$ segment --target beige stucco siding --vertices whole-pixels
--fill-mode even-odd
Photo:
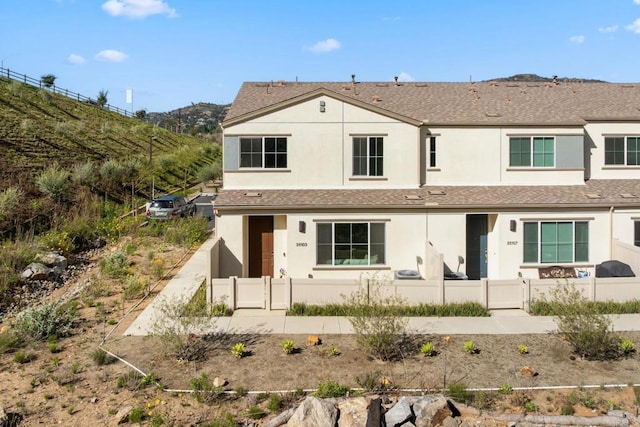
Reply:
[[[225,135],[245,136],[278,135],[287,137],[287,169],[233,169],[225,165],[225,189],[278,188],[384,188],[415,187],[419,186],[419,129],[412,125],[350,105],[326,96],[317,98],[225,129]],[[382,136],[384,140],[384,176],[371,179],[364,177],[353,177],[352,138],[357,135]],[[325,102],[325,113],[320,112],[320,102]]]
[[[586,130],[588,137],[587,151],[591,161],[590,176],[591,179],[637,179],[640,174],[640,166],[611,166],[605,165],[605,136],[640,136],[640,123],[591,123],[586,126]]]

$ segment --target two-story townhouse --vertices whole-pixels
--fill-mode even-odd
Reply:
[[[438,277],[432,253],[441,253],[448,268],[463,271],[470,279],[538,277],[538,268],[559,265],[594,272],[594,265],[613,258],[613,242],[640,247],[640,84],[580,83],[360,83],[353,81],[345,83],[276,82],[243,84],[224,121],[224,188],[215,200],[216,232],[222,244],[219,257],[219,277],[239,277],[358,278],[362,273],[393,274],[398,270],[415,270],[424,278]]]

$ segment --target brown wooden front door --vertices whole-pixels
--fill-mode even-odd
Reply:
[[[249,267],[249,277],[257,277],[268,276],[273,277],[273,216],[251,216],[249,219],[249,251],[248,255]]]

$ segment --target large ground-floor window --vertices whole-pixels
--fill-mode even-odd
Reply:
[[[372,222],[329,222],[317,224],[317,265],[379,265],[385,263],[385,224]]]
[[[636,220],[635,222],[634,220],[634,245],[640,247],[640,220]]]
[[[525,263],[561,263],[586,262],[589,258],[588,254],[589,238],[588,222],[584,221],[541,221],[537,222],[524,222],[524,240],[523,259]]]

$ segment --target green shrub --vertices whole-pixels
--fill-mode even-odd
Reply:
[[[232,355],[237,358],[241,358],[245,356],[246,352],[245,345],[244,343],[238,343],[234,344],[231,350]]]
[[[345,299],[347,304],[354,313],[348,319],[352,326],[358,343],[366,352],[382,360],[391,360],[401,355],[400,343],[405,331],[408,320],[389,308],[389,307],[405,305],[405,301],[399,295],[383,296],[382,291],[382,283],[375,277],[370,283],[369,288],[361,287]]]
[[[588,360],[603,360],[614,359],[620,356],[619,346],[620,338],[613,332],[612,320],[606,315],[597,312],[587,298],[572,284],[566,281],[550,290],[551,298],[548,302],[544,296],[540,299],[549,304],[557,325],[559,333],[563,334],[572,346],[575,353]]]
[[[131,266],[131,262],[125,253],[119,250],[118,250],[105,257],[100,260],[100,271],[108,277],[116,278],[125,276],[130,273],[129,268]]]
[[[126,388],[130,390],[136,390],[140,389],[141,385],[141,380],[143,377],[139,372],[132,370],[118,377],[116,384],[118,388]]]
[[[469,317],[489,317],[491,314],[489,310],[481,304],[472,302],[464,303],[452,303],[441,305],[433,304],[407,305],[403,304],[396,306],[388,306],[385,309],[394,314],[405,317],[456,317],[460,316]],[[346,304],[338,304],[316,305],[301,303],[294,303],[291,308],[287,311],[287,315],[292,316],[351,316],[355,314],[353,307]]]
[[[470,340],[464,342],[463,347],[464,351],[470,354],[474,354],[478,353],[478,349],[474,342]]]
[[[468,404],[472,398],[472,394],[468,391],[466,385],[459,383],[453,383],[448,386],[446,394],[453,399],[458,402]]]
[[[211,381],[209,381],[208,376],[203,373],[200,377],[196,378],[192,378],[190,382],[191,388],[194,397],[198,403],[210,403],[218,399],[221,394],[223,390],[222,387],[215,387]]]
[[[136,407],[131,410],[131,411],[128,416],[128,421],[132,423],[140,423],[145,419],[146,415],[144,409],[140,407]]]
[[[75,246],[72,237],[67,231],[64,231],[55,229],[44,233],[39,237],[39,241],[42,247],[50,251],[65,255],[67,255],[75,251]]]
[[[0,192],[0,219],[12,217],[16,208],[18,208],[23,197],[23,192],[19,189],[14,187],[10,187]]]
[[[282,349],[285,354],[291,354],[293,353],[295,349],[295,345],[293,341],[291,340],[286,340],[281,343],[281,345]]]
[[[17,363],[22,364],[28,363],[34,360],[35,360],[36,357],[34,353],[27,352],[20,350],[16,352],[15,352],[13,356],[13,360]]]
[[[356,374],[355,380],[359,387],[368,392],[379,390],[383,388],[381,383],[381,379],[383,376],[381,371],[377,371],[366,373],[361,376]]]
[[[256,405],[251,405],[248,409],[247,407],[246,415],[248,418],[256,420],[262,418],[265,414],[263,409]]]
[[[620,350],[626,355],[627,355],[635,351],[634,344],[635,343],[631,340],[627,339],[624,339],[620,341],[619,346]]]
[[[14,328],[10,328],[0,333],[0,354],[12,353],[16,351],[24,345],[23,340]]]
[[[314,395],[319,398],[332,398],[343,397],[349,394],[350,390],[348,386],[341,385],[336,382],[331,380],[327,380],[319,385]]]
[[[68,199],[70,188],[69,181],[70,173],[56,165],[54,165],[41,172],[36,178],[36,183],[40,191],[55,200],[60,202]]]
[[[267,407],[270,411],[274,412],[279,410],[280,409],[281,409],[283,403],[282,398],[279,394],[271,394],[269,398],[269,402],[267,403]]]
[[[91,357],[95,364],[99,366],[107,365],[113,363],[116,359],[104,350],[100,348],[95,348],[90,354]]]
[[[220,162],[215,162],[213,163],[207,164],[203,166],[198,170],[197,175],[198,182],[205,183],[209,181],[214,181],[222,177],[222,168]]]
[[[510,385],[506,383],[505,383],[501,385],[498,390],[498,393],[503,394],[509,394],[513,391],[513,387]]]
[[[421,352],[424,356],[428,356],[428,357],[436,355],[435,345],[431,342],[426,342],[428,343],[424,343],[421,347]]]
[[[60,305],[54,302],[40,307],[30,308],[21,313],[17,318],[14,327],[18,334],[27,339],[43,341],[54,335],[60,337],[64,337],[69,335],[73,326],[74,321],[77,315],[76,306],[72,304]]]

